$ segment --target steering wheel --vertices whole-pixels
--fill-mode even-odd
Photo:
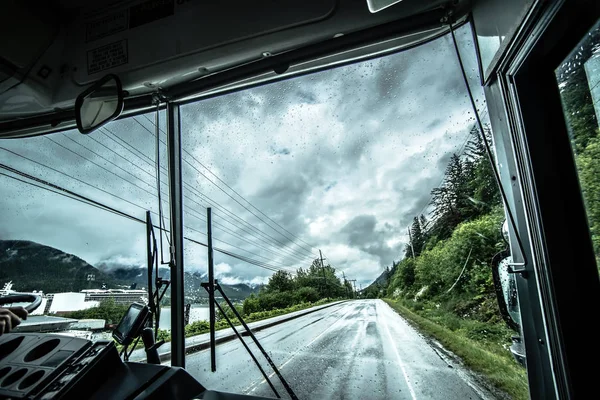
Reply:
[[[42,301],[42,297],[38,295],[32,294],[20,294],[16,293],[18,294],[13,294],[0,297],[0,306],[8,304],[19,303],[31,303],[24,307],[27,312],[31,313],[35,310],[41,305]]]

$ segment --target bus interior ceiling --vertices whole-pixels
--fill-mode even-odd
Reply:
[[[77,2],[73,1],[25,2],[11,0],[5,3],[0,18],[2,36],[14,40],[3,40],[0,49],[0,136],[25,136],[46,131],[73,127],[73,109],[75,98],[86,87],[108,73],[118,74],[125,92],[125,114],[146,111],[152,104],[152,93],[160,91],[171,101],[194,98],[239,81],[250,82],[284,76],[366,56],[380,51],[410,46],[447,32],[446,16],[452,15],[453,20],[463,20],[470,8],[470,1],[431,0],[427,1],[404,0],[377,13],[371,13],[364,0],[331,0],[291,1],[276,3],[268,1],[211,3],[173,0]]]

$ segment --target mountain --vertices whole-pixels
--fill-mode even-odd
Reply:
[[[138,288],[147,286],[147,269],[136,266],[119,265],[103,263],[98,263],[98,268],[102,271],[112,276],[117,280],[128,286],[135,284]],[[184,272],[184,293],[187,301],[196,302],[209,298],[206,290],[201,287],[201,283],[208,280],[207,274],[202,274],[196,271],[194,272]],[[226,295],[233,300],[242,300],[254,293],[258,293],[262,285],[252,287],[244,283],[229,285],[221,283],[221,286]],[[167,267],[159,267],[159,276],[164,279],[170,279],[170,269]]]
[[[380,288],[384,288],[387,287],[389,280],[393,275],[395,271],[395,265],[391,270],[387,268],[383,270],[381,274],[368,286],[363,290],[364,293],[368,293],[372,291],[376,291],[378,292]]]
[[[18,240],[0,240],[0,285],[12,280],[16,290],[25,291],[42,290],[46,293],[77,291],[89,288],[101,288],[102,284],[115,285],[114,279],[75,255],[66,253],[54,248],[30,241]],[[88,277],[93,275],[94,281],[88,281]]]
[[[134,283],[138,289],[147,288],[147,270],[136,265],[123,265],[110,262],[101,262],[93,266],[75,255],[66,253],[55,248],[30,241],[18,240],[0,240],[0,286],[9,281],[13,281],[14,289],[20,291],[42,290],[44,293],[77,292],[83,289],[100,289],[104,283],[107,288],[128,288]],[[199,285],[206,280],[206,276],[197,272],[184,272],[184,292],[186,296],[186,301],[196,302],[208,297],[207,291]],[[257,293],[262,286],[252,287],[242,283],[233,285],[220,284],[227,296],[234,300],[243,300],[252,293]],[[170,269],[164,266],[159,268],[159,275],[164,279],[170,279]]]

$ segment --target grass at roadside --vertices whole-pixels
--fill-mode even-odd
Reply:
[[[438,340],[443,346],[461,358],[467,367],[485,377],[493,385],[515,399],[529,399],[526,374],[526,370],[514,361],[511,354],[499,344],[494,344],[489,342],[481,343],[465,336],[459,331],[454,331],[438,324],[412,311],[398,302],[390,299],[384,299],[390,306],[406,319],[418,327],[421,332]]]

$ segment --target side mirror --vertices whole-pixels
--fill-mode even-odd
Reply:
[[[520,327],[521,319],[517,291],[515,274],[510,272],[510,265],[512,258],[509,251],[505,250],[495,255],[492,260],[492,274],[497,298],[500,311],[502,317],[510,328],[518,332],[520,331]]]
[[[116,75],[109,74],[99,80],[83,92],[77,97],[75,105],[76,121],[78,129],[82,134],[88,134],[106,123],[115,119],[121,114],[124,105],[122,87],[120,80]]]

